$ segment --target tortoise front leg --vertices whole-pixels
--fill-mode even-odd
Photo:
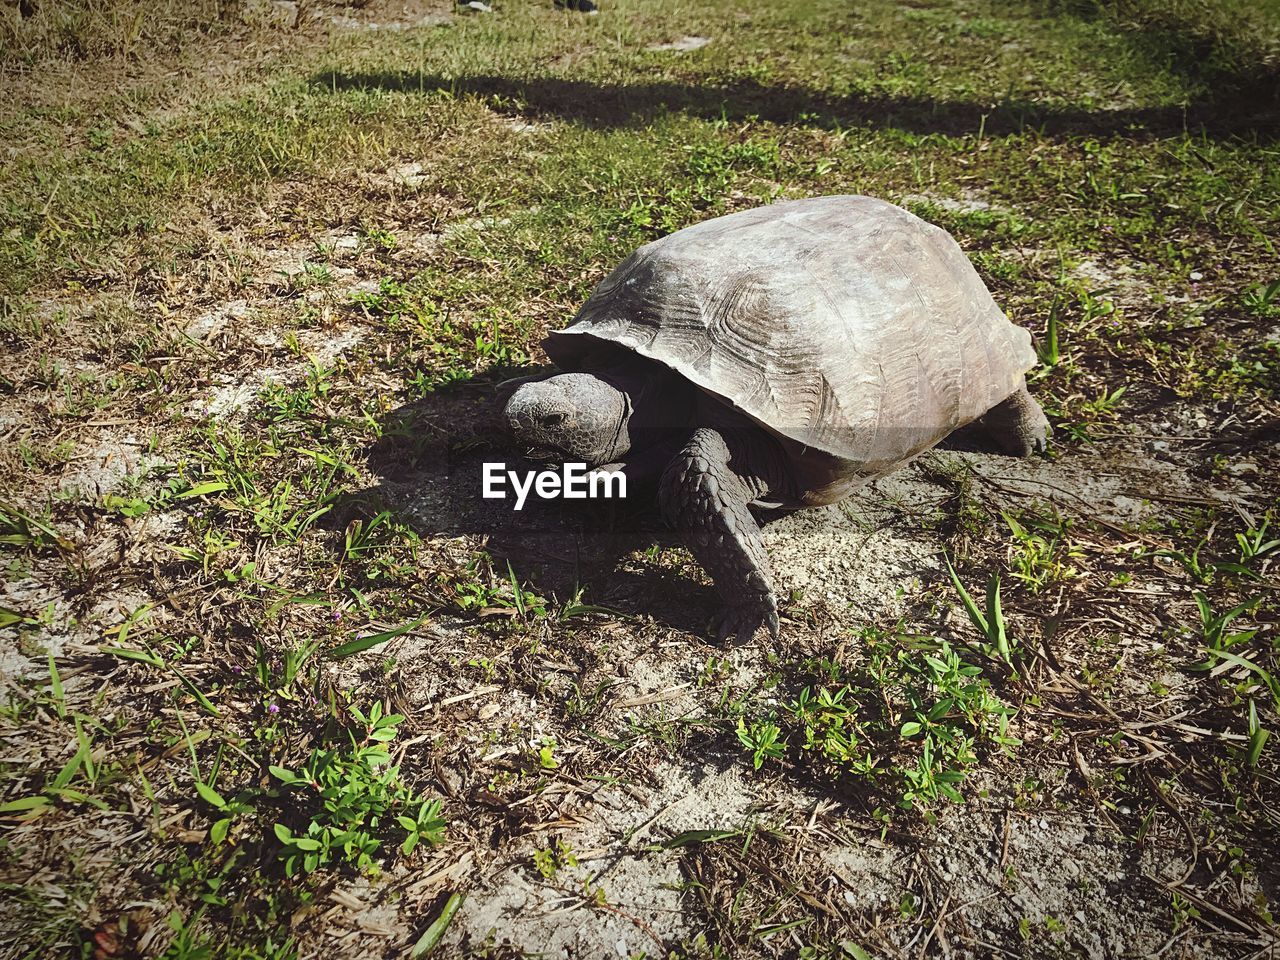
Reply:
[[[727,607],[716,633],[719,642],[732,634],[740,644],[751,640],[762,626],[776,639],[780,635],[773,572],[761,538],[761,532],[747,505],[754,498],[745,481],[730,468],[730,450],[720,432],[710,428],[698,428],[664,471],[658,495],[664,517],[671,526],[680,533],[696,560],[707,570]]]

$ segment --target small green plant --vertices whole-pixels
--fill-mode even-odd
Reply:
[[[1078,407],[1081,416],[1089,420],[1095,420],[1104,419],[1111,420],[1115,418],[1120,402],[1128,389],[1124,384],[1112,390],[1104,386],[1098,396],[1081,402]]]
[[[980,609],[962,583],[948,557],[946,563],[949,574],[972,624],[985,638],[984,651],[1002,660],[1007,664],[1012,664],[1014,647],[1009,638],[1001,606],[999,573],[992,572],[988,581],[986,614]]]
[[[562,839],[557,839],[555,844],[535,850],[533,857],[534,866],[545,880],[552,881],[562,868],[577,868],[579,862],[570,845]]]
[[[803,750],[817,753],[829,761],[844,765],[859,774],[869,774],[875,766],[874,754],[867,748],[867,737],[857,721],[857,707],[851,695],[851,689],[847,684],[834,691],[822,686],[815,691],[810,687],[803,688],[797,699],[788,706],[788,710],[799,723],[804,736],[801,746]]]
[[[273,380],[268,380],[258,395],[262,406],[260,417],[282,423],[304,419],[318,413],[332,388],[331,379],[337,367],[326,366],[313,356],[309,356],[307,376],[303,384],[296,388],[290,388]]]
[[[1246,755],[1246,761],[1250,767],[1256,767],[1267,742],[1270,736],[1270,732],[1263,728],[1259,720],[1255,703],[1251,698],[1249,702],[1248,721],[1248,733],[1249,737]]]
[[[1033,592],[1037,592],[1049,584],[1069,579],[1077,575],[1078,571],[1070,562],[1083,556],[1067,539],[1068,520],[1053,518],[1027,518],[1025,524],[1008,513],[1002,513],[1014,536],[1014,542],[1009,549],[1009,565],[1013,576],[1024,584]]]
[[[509,560],[507,566],[508,576],[516,609],[521,618],[527,618],[531,616],[540,617],[546,617],[546,600],[522,586],[515,573]]]
[[[1014,712],[993,694],[979,667],[963,662],[956,651],[943,641],[934,652],[926,652],[922,659],[897,657],[897,693],[905,708],[898,734],[905,741],[919,737],[921,746],[914,765],[900,768],[906,786],[900,804],[905,807],[927,805],[940,798],[959,803],[963,799],[958,787],[976,760],[975,749],[979,736],[1008,753],[1019,742],[1008,733],[1008,721]]]
[[[302,270],[288,277],[295,289],[301,290],[330,285],[334,280],[334,275],[329,265],[306,260],[302,265]]]
[[[448,576],[443,586],[457,608],[465,612],[477,612],[487,608],[504,606],[503,594],[505,585],[495,584],[490,557],[483,553],[477,553],[461,572]]]
[[[1178,931],[1200,917],[1200,912],[1194,904],[1181,895],[1176,889],[1170,892],[1172,897],[1171,908],[1174,916],[1173,931]]]
[[[287,648],[276,659],[260,642],[255,645],[255,656],[256,676],[264,693],[270,696],[279,696],[285,699],[294,699],[293,688],[301,676],[304,666],[322,646],[322,640],[315,639]]]
[[[1261,318],[1269,318],[1280,314],[1280,280],[1274,280],[1266,284],[1257,284],[1249,287],[1241,297],[1241,304],[1245,309]]]
[[[1280,549],[1280,538],[1269,538],[1268,534],[1272,516],[1268,513],[1260,526],[1250,525],[1245,531],[1236,533],[1235,538],[1238,544],[1240,565],[1251,575],[1255,575],[1250,568],[1257,561],[1263,560]]]
[[[733,675],[734,669],[732,662],[727,658],[709,655],[700,668],[696,680],[696,685],[701,688],[720,682]]]
[[[771,715],[766,719],[752,719],[738,718],[736,731],[739,742],[751,753],[754,769],[759,770],[767,759],[777,759],[782,757],[787,745],[784,741],[780,741],[781,729],[778,725],[775,716]]]
[[[540,768],[544,770],[554,770],[559,768],[560,764],[555,757],[555,751],[557,744],[554,738],[543,736],[540,746],[536,750],[536,757]]]
[[[420,842],[432,845],[443,842],[445,829],[440,802],[417,795],[400,780],[398,767],[391,765],[386,744],[394,740],[404,716],[384,713],[382,705],[376,703],[367,716],[352,706],[350,713],[359,726],[347,732],[348,745],[314,751],[298,772],[272,765],[269,770],[303,806],[302,826],[296,831],[284,823],[276,823],[273,830],[282,847],[280,854],[287,876],[310,872],[334,864],[346,864],[368,873],[379,869],[376,858],[389,822],[395,822],[405,833],[400,849],[408,855]]]
[[[339,577],[343,582],[359,578],[372,582],[391,580],[416,569],[421,543],[420,535],[407,524],[397,519],[391,510],[382,510],[369,518],[358,518],[349,522],[343,531],[342,554]]]
[[[1230,624],[1245,613],[1254,609],[1261,601],[1261,597],[1255,597],[1224,612],[1217,612],[1204,594],[1197,592],[1195,596],[1201,619],[1201,630],[1204,643],[1203,650],[1209,658],[1193,668],[1201,671],[1225,669],[1224,664],[1244,670],[1247,675],[1251,675],[1270,692],[1276,709],[1280,712],[1280,683],[1272,673],[1255,660],[1233,650],[1251,641],[1259,632],[1257,628],[1229,631]],[[1247,682],[1236,689],[1243,695],[1251,685]]]
[[[1212,582],[1216,573],[1220,572],[1218,565],[1202,558],[1201,554],[1209,542],[1203,539],[1188,551],[1172,548],[1141,552],[1138,557],[1163,557],[1176,561],[1197,583],[1208,584]]]
[[[370,227],[363,231],[363,238],[371,246],[385,252],[394,252],[399,246],[398,240],[394,233],[385,229],[374,227]]]
[[[1060,297],[1055,297],[1046,319],[1046,328],[1044,340],[1036,345],[1037,354],[1043,367],[1049,369],[1056,367],[1062,358],[1059,335],[1059,326],[1062,302]]]
[[[231,800],[227,800],[209,784],[196,780],[194,786],[199,796],[213,807],[220,815],[211,825],[208,834],[210,842],[216,845],[221,843],[226,839],[235,818],[254,813],[256,808],[248,801],[253,791],[248,791]]]
[[[377,292],[360,291],[351,295],[352,302],[362,307],[370,314],[388,318],[393,323],[398,320],[400,313],[408,308],[407,303],[409,291],[403,284],[391,279],[382,279]]]
[[[1201,620],[1201,630],[1204,643],[1210,651],[1224,651],[1250,640],[1258,633],[1257,629],[1251,629],[1229,632],[1228,628],[1232,622],[1258,605],[1261,599],[1256,597],[1227,611],[1219,613],[1213,607],[1205,593],[1197,591],[1194,595]]]
[[[35,518],[12,506],[0,502],[0,545],[21,549],[41,550],[57,546],[70,547],[70,543],[49,523]]]
[[[790,740],[810,760],[838,774],[873,781],[891,792],[899,808],[926,810],[938,800],[962,801],[960,787],[982,746],[1010,753],[1019,742],[1009,731],[1009,722],[1015,712],[998,697],[978,666],[967,662],[945,641],[868,629],[863,633],[868,645],[865,668],[848,678],[835,661],[811,658],[803,662],[803,670],[815,679],[785,706],[782,722],[773,714],[755,720],[742,715],[742,702],[728,707],[737,717],[737,738],[752,755],[757,770],[766,759],[784,756]],[[792,728],[799,736],[783,738]]]

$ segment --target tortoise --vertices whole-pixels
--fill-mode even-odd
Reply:
[[[502,410],[505,426],[531,459],[574,462],[627,473],[628,482],[656,479],[660,511],[711,577],[725,605],[716,637],[748,641],[762,628],[780,634],[775,580],[757,518],[836,502],[867,481],[891,471],[972,421],[1005,452],[1022,457],[1046,450],[1049,421],[1027,390],[1025,375],[1037,362],[1029,333],[1008,320],[955,240],[945,231],[888,202],[864,196],[827,196],[773,204],[701,222],[638,248],[602,281],[567,328],[550,334],[543,347],[559,371],[510,382]]]

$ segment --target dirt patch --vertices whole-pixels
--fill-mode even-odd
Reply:
[[[1008,208],[995,204],[979,191],[965,188],[960,197],[952,197],[930,193],[922,194],[910,194],[903,197],[903,203],[922,203],[955,213],[1010,212]]]
[[[704,36],[686,35],[675,40],[666,42],[651,44],[645,48],[650,51],[661,52],[676,52],[680,53],[689,52],[701,49],[707,46],[712,42],[710,38]]]

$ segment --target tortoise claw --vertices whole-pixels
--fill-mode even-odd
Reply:
[[[773,640],[778,640],[780,636],[780,622],[775,598],[770,594],[760,599],[742,602],[731,607],[722,615],[717,628],[717,642],[722,643],[731,637],[735,644],[742,645],[752,641],[762,627],[766,629]]]

